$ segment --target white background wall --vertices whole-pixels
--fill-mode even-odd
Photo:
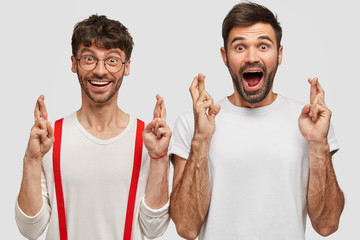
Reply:
[[[237,1],[230,0],[216,1],[197,1],[193,0],[173,1],[158,0],[148,1],[103,1],[83,0],[75,1],[15,0],[0,2],[1,49],[0,66],[1,71],[0,90],[1,115],[0,120],[0,151],[1,155],[0,182],[1,186],[0,211],[1,239],[24,239],[18,232],[14,219],[14,206],[22,175],[22,160],[33,121],[33,110],[36,99],[40,94],[45,94],[50,121],[70,114],[80,107],[80,90],[76,75],[70,71],[71,63],[71,36],[74,24],[95,13],[102,14],[120,21],[127,26],[135,41],[130,76],[126,77],[120,90],[119,105],[123,110],[148,122],[151,118],[157,92],[165,98],[168,114],[168,123],[172,128],[178,114],[191,110],[191,101],[188,88],[194,76],[200,72],[206,74],[206,88],[216,101],[232,93],[232,82],[222,61],[219,50],[222,45],[221,30],[222,19]],[[341,149],[334,157],[334,164],[338,179],[346,197],[346,206],[341,218],[340,229],[327,239],[342,240],[355,238],[359,224],[358,220],[360,197],[358,184],[360,180],[358,147],[360,130],[359,125],[359,64],[360,48],[358,42],[360,17],[354,0],[333,1],[320,1],[310,0],[296,1],[276,0],[255,2],[262,3],[278,15],[283,28],[284,57],[275,80],[275,91],[289,97],[308,102],[309,94],[308,77],[318,76],[325,90],[327,104],[333,112],[332,121]],[[163,239],[179,239],[172,222]],[[308,222],[306,235],[308,239],[320,239]]]

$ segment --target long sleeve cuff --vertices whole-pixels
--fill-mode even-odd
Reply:
[[[140,208],[143,213],[150,217],[159,217],[163,216],[163,215],[168,213],[169,208],[170,200],[162,207],[158,209],[153,209],[146,205],[145,198],[145,194],[142,200]]]
[[[142,231],[147,238],[151,239],[159,237],[163,235],[166,230],[170,220],[169,209],[170,201],[167,202],[164,206],[159,209],[153,209],[146,205],[145,200],[145,196],[144,196],[140,204],[140,209],[139,220]]]
[[[24,213],[20,207],[18,203],[18,200],[16,200],[15,209],[15,217],[17,225],[19,229],[19,230],[23,236],[29,239],[36,239],[43,233],[47,226],[50,215],[50,208],[45,203],[43,199],[43,204],[41,209],[40,210],[37,214],[33,216],[29,216]]]
[[[23,212],[18,203],[18,200],[16,200],[15,210],[16,218],[20,221],[26,223],[35,223],[39,220],[37,219],[41,219],[45,208],[44,203],[43,203],[42,207],[37,214],[33,216],[29,216]]]

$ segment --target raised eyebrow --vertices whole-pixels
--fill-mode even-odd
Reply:
[[[239,41],[245,40],[245,38],[243,37],[236,37],[233,39],[232,40],[230,43],[230,47],[234,42]]]
[[[108,52],[107,55],[108,56],[112,54],[114,54],[119,55],[114,57],[118,57],[122,59],[121,53],[119,51],[115,50],[112,50]]]
[[[92,49],[87,48],[83,48],[80,53],[81,56],[84,52],[91,52],[89,53],[94,54],[94,51],[90,50]]]
[[[109,58],[108,54],[109,55],[112,54],[116,54],[119,55],[115,57],[120,57],[118,58],[122,59],[121,53],[119,51],[115,50],[112,50],[110,51],[106,54],[108,57],[106,58]],[[83,48],[80,53],[81,56],[84,52],[88,52],[91,53],[94,58],[97,58],[93,55],[95,55],[95,52],[89,48]]]
[[[274,43],[270,37],[266,35],[262,35],[264,36],[259,36],[258,39],[261,40],[267,40],[271,42],[273,45]],[[242,41],[247,40],[243,37],[236,37],[231,41],[230,45],[231,45],[235,42],[238,41]]]
[[[267,40],[271,42],[273,45],[274,43],[270,37],[266,35],[263,36],[259,36],[258,39],[263,40]]]

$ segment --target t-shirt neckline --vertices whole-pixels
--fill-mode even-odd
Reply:
[[[275,100],[269,105],[261,107],[252,108],[235,106],[236,105],[232,104],[228,98],[229,97],[225,97],[221,102],[224,102],[225,106],[232,111],[237,113],[250,114],[248,113],[256,114],[260,114],[269,112],[276,108],[280,103],[282,100],[283,102],[283,98],[281,95],[277,94],[277,96]]]
[[[121,138],[128,133],[131,128],[134,124],[135,120],[132,116],[130,116],[128,125],[126,127],[121,133],[116,136],[113,137],[105,140],[100,139],[96,137],[91,134],[82,126],[77,117],[77,112],[73,113],[72,118],[77,128],[89,139],[94,142],[98,144],[105,145],[107,145],[117,141],[117,140]]]

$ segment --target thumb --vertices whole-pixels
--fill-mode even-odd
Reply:
[[[210,110],[209,108],[209,116],[213,116],[214,117],[220,112],[221,108],[222,107],[218,104],[214,105]]]
[[[312,105],[308,104],[304,106],[300,115],[299,119],[304,119],[308,117],[310,115],[311,111],[311,106]]]

